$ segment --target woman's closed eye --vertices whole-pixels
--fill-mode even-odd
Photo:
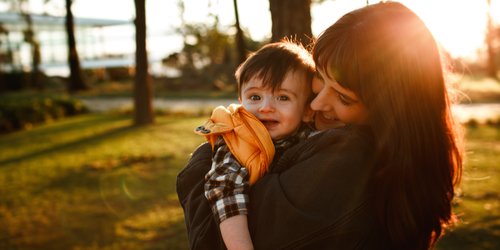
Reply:
[[[352,100],[351,100],[342,94],[337,92],[337,95],[339,100],[343,105],[348,106],[352,105],[353,104]]]

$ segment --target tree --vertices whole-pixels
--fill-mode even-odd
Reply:
[[[494,43],[495,37],[495,30],[492,19],[491,12],[491,0],[487,0],[488,5],[487,26],[486,42],[487,46],[487,60],[488,58],[487,64],[488,76],[495,79],[498,79],[497,72],[495,53]]]
[[[224,88],[226,84],[233,81],[235,68],[238,63],[238,59],[236,59],[236,51],[231,48],[235,48],[234,37],[222,32],[215,26],[205,23],[201,24],[188,24],[181,28],[186,38],[182,51],[174,53],[163,59],[164,65],[178,69],[182,73],[174,87],[179,90],[186,90],[193,89],[209,91]]]
[[[280,40],[285,37],[291,37],[296,39],[307,46],[312,38],[311,19],[311,15],[310,10],[311,0],[269,0],[272,20],[272,36],[271,41],[275,42]]]
[[[40,69],[41,57],[40,48],[40,44],[37,39],[33,27],[33,21],[29,9],[28,4],[29,6],[28,0],[18,0],[17,3],[18,3],[17,7],[20,14],[26,23],[26,27],[23,33],[24,37],[24,41],[28,43],[31,47],[32,64],[31,69],[29,84],[33,87],[39,89],[43,89],[40,78],[41,73]]]
[[[145,0],[134,0],[135,4],[135,12],[136,16],[135,20],[136,32],[136,69],[134,83],[134,125],[145,125],[154,123],[154,119],[151,100],[152,100],[152,93],[151,78],[148,71],[148,58],[146,46],[146,17]]]
[[[235,24],[237,32],[236,33],[236,39],[237,49],[239,57],[239,63],[245,62],[246,58],[246,53],[244,39],[243,33],[240,26],[239,17],[239,13],[238,9],[237,0],[233,0],[234,9],[236,22]]]
[[[74,19],[73,14],[71,8],[73,0],[65,0],[66,6],[66,12],[65,27],[67,35],[68,57],[68,62],[70,70],[70,76],[67,84],[67,88],[69,92],[75,92],[88,89],[88,85],[84,82],[82,74],[81,69],[78,53],[76,46],[76,42],[74,30]]]
[[[192,89],[212,91],[213,90],[220,90],[227,91],[234,88],[234,72],[236,68],[246,56],[246,51],[255,49],[261,46],[261,44],[252,40],[249,36],[246,36],[239,26],[239,19],[235,25],[237,30],[236,36],[231,35],[220,29],[218,14],[213,13],[209,13],[209,19],[202,23],[188,23],[184,18],[185,7],[183,1],[179,0],[178,2],[180,26],[177,32],[182,35],[183,41],[183,47],[181,51],[172,54],[163,59],[162,62],[165,66],[178,69],[180,73],[180,77],[169,80],[169,89],[186,90]],[[237,11],[237,5],[234,5],[235,15]],[[234,0],[232,4],[237,4]],[[209,10],[211,3],[209,0]]]

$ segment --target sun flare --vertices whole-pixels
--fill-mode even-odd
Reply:
[[[403,1],[408,7],[412,9],[421,17],[433,34],[438,42],[454,57],[462,57],[475,58],[477,55],[477,50],[484,46],[484,40],[487,24],[488,5],[486,0],[482,1],[467,1],[463,0],[457,1],[433,1],[428,0],[424,1]],[[494,22],[500,21],[500,10],[498,10],[500,0],[492,0],[490,11]]]
[[[398,0],[411,9],[423,20],[438,42],[453,57],[460,57],[474,60],[478,58],[478,50],[484,50],[485,44],[485,34],[487,27],[487,22],[488,10],[492,17],[492,21],[497,25],[500,25],[500,0],[491,0],[490,9],[486,0]],[[366,1],[356,0],[337,0],[335,1],[325,1],[320,4],[312,5],[313,27],[313,34],[317,35],[327,27],[340,18],[343,14],[366,5]],[[381,0],[370,0],[369,3],[374,4]]]

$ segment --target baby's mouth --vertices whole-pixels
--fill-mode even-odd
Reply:
[[[275,126],[278,125],[279,122],[275,120],[261,120],[262,124],[263,123],[266,128],[270,128]]]

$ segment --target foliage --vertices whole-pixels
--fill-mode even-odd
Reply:
[[[171,86],[177,90],[183,90],[195,88],[205,90],[224,90],[233,89],[235,85],[234,73],[238,64],[238,56],[236,46],[235,37],[230,34],[222,32],[219,28],[217,23],[212,25],[206,24],[187,24],[182,27],[180,32],[184,35],[184,46],[181,52],[171,54],[163,60],[164,64],[169,67],[180,69],[181,75]],[[254,50],[260,45],[256,42],[248,40],[244,43],[248,46],[247,50]]]
[[[0,72],[0,92],[8,92],[17,91],[25,89],[29,89],[31,86],[32,78],[36,76],[31,72],[26,72],[19,70],[15,70],[10,72]],[[39,82],[44,84],[44,88],[49,86],[52,85],[54,80],[49,77],[42,72],[39,71],[36,75]]]
[[[28,129],[37,124],[44,123],[65,117],[85,113],[89,110],[78,100],[64,95],[38,95],[23,93],[5,96],[0,96],[0,132],[9,132],[21,129]]]
[[[175,177],[187,161],[189,154],[204,139],[190,132],[192,128],[203,122],[205,118],[195,118],[175,116],[159,116],[155,125],[143,127],[132,127],[129,116],[110,114],[88,114],[41,126],[30,130],[0,136],[0,226],[0,249],[187,249],[187,240],[182,213],[175,191]],[[438,244],[437,249],[499,249],[500,225],[499,193],[500,187],[500,127],[479,125],[473,128],[467,128],[467,157],[461,189],[454,204],[460,222],[446,234]]]
[[[115,81],[123,81],[132,80],[134,72],[132,72],[131,68],[127,67],[108,67],[102,70],[106,71],[105,72],[108,79],[108,80]]]

